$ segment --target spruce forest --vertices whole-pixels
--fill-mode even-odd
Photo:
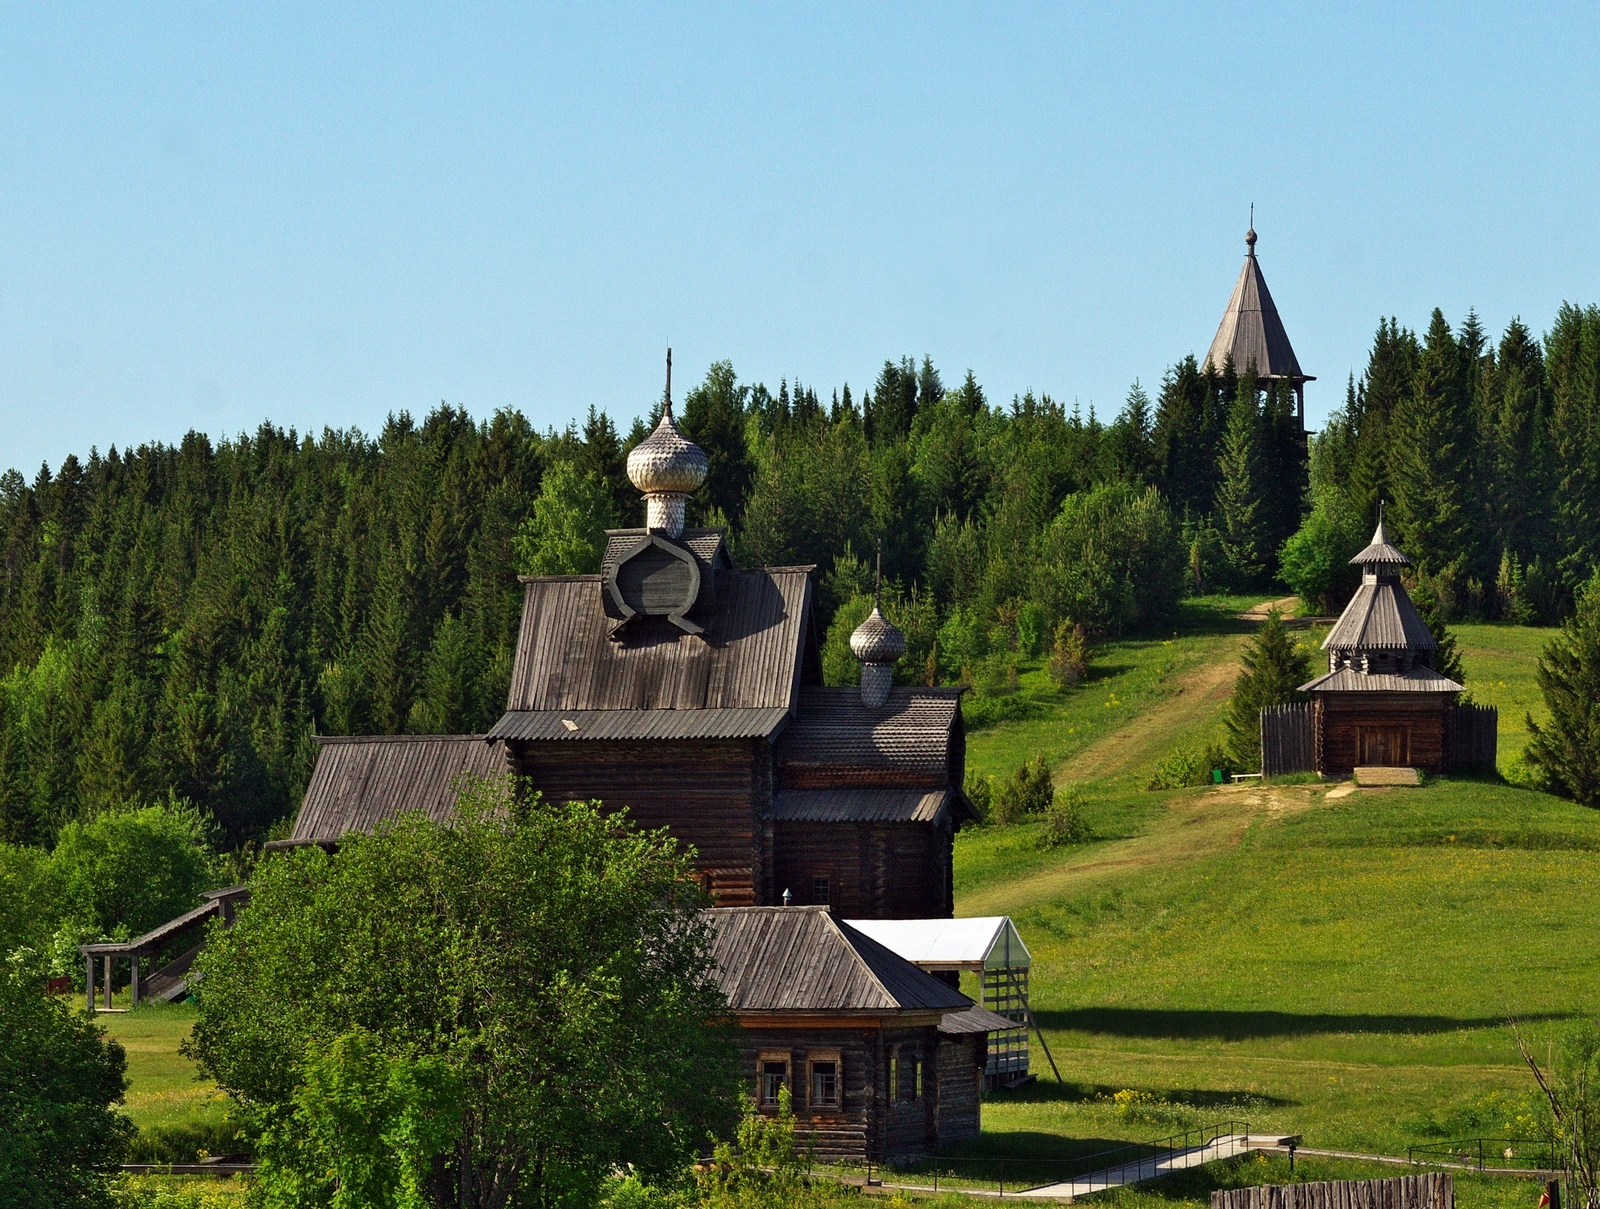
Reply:
[[[1321,431],[1303,444],[1288,387],[1253,388],[1253,367],[1175,364],[1151,399],[1137,383],[1111,423],[1038,395],[992,404],[971,374],[952,386],[928,359],[887,361],[869,391],[741,384],[728,362],[715,364],[677,409],[683,429],[709,453],[711,471],[690,523],[725,526],[742,565],[816,565],[830,682],[855,675],[845,638],[871,605],[874,554],[881,542],[886,606],[909,638],[900,678],[1001,692],[1017,661],[1090,637],[1161,626],[1184,595],[1285,586],[1325,610],[1336,608],[1355,580],[1345,562],[1368,538],[1382,500],[1391,534],[1416,561],[1413,595],[1432,618],[1555,622],[1570,612],[1575,591],[1600,565],[1600,308],[1567,305],[1542,340],[1514,321],[1496,343],[1471,313],[1455,328],[1436,310],[1421,336],[1391,320],[1380,323],[1365,366]],[[0,840],[49,847],[64,824],[140,803],[185,800],[213,822],[224,847],[264,838],[290,816],[311,769],[315,734],[481,732],[502,710],[522,600],[516,574],[595,571],[607,526],[642,524],[642,507],[623,464],[654,418],[636,420],[626,435],[595,410],[564,431],[538,432],[514,410],[480,420],[444,404],[419,422],[400,412],[377,435],[327,430],[316,437],[264,426],[254,434],[68,457],[57,470],[0,477]]]

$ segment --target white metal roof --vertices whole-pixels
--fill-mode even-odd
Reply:
[[[978,969],[1025,968],[1031,966],[1031,955],[1008,916],[956,919],[847,920],[850,925],[914,964],[925,969]]]

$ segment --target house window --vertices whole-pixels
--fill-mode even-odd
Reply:
[[[758,1097],[762,1108],[779,1108],[780,1094],[788,1082],[789,1066],[788,1055],[780,1053],[764,1053],[760,1055],[758,1066]]]
[[[812,904],[817,905],[828,905],[831,900],[831,878],[827,876],[817,876],[812,878]]]
[[[828,1052],[815,1055],[810,1059],[810,1108],[815,1109],[837,1109],[840,1104],[840,1059],[837,1053]]]
[[[923,1088],[922,1060],[911,1052],[909,1047],[898,1047],[891,1053],[889,1086],[891,1101],[921,1099]],[[900,1052],[902,1048],[908,1051],[903,1056]]]

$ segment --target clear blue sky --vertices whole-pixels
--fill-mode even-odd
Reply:
[[[1473,305],[1495,333],[1515,314],[1542,333],[1562,300],[1600,301],[1600,23],[1592,7],[1302,6],[632,7],[6,6],[0,9],[0,460],[31,472],[72,452],[277,424],[377,428],[389,411],[423,412],[444,398],[481,416],[508,405],[556,426],[595,403],[625,423],[659,395],[663,346],[672,341],[681,385],[728,357],[744,380],[867,385],[886,356],[930,354],[950,381],[970,367],[996,400],[1030,389],[1114,414],[1135,377],[1153,387],[1171,361],[1207,347],[1238,269],[1252,200],[1263,267],[1305,370],[1313,421],[1337,404],[1381,314],[1420,328],[1436,304],[1455,322]]]

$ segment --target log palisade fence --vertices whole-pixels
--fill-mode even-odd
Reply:
[[[1450,754],[1452,768],[1495,768],[1497,752],[1497,708],[1459,703],[1450,713]]]
[[[1261,710],[1260,725],[1263,775],[1267,777],[1317,771],[1314,706],[1310,703],[1292,703]],[[1462,703],[1447,712],[1447,764],[1450,769],[1496,768],[1498,710],[1494,707]]]
[[[1311,702],[1264,708],[1261,712],[1262,773],[1266,777],[1316,771],[1314,721]]]
[[[1447,1173],[1429,1173],[1382,1179],[1318,1182],[1212,1191],[1209,1209],[1455,1209],[1452,1176]]]

